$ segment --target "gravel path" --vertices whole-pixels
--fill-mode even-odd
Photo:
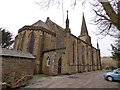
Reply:
[[[28,85],[24,88],[118,88],[118,83],[120,86],[120,82],[115,82],[117,81],[111,82],[104,80],[103,75],[107,72],[102,70],[100,71],[96,71],[88,72],[80,73],[72,75],[66,75],[56,76],[46,77],[48,78],[34,79],[30,80]]]

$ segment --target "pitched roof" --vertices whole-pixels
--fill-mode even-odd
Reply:
[[[82,25],[81,28],[81,32],[80,36],[88,35],[88,32],[85,20],[84,15],[83,13]]]
[[[62,31],[64,31],[64,28],[63,28],[51,20],[50,20],[49,16],[46,20],[45,24],[48,26],[49,30],[55,33],[56,33],[57,30]]]
[[[55,36],[57,35],[53,32],[43,27],[39,26],[25,26],[21,28],[21,30],[20,28],[18,32],[20,32],[24,30],[40,30],[50,34],[54,36]]]
[[[48,26],[42,21],[40,20],[35,23],[31,25],[33,26],[37,26],[45,28],[49,30]]]
[[[7,57],[11,57],[24,58],[35,59],[35,57],[31,54],[30,53],[17,50],[11,50],[3,48],[0,48],[0,52],[1,50],[0,55],[1,56]]]

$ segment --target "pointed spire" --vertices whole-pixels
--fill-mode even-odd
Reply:
[[[68,15],[68,11],[67,9],[67,14],[66,25],[67,30],[69,27],[69,22]]]
[[[69,25],[68,13],[68,9],[67,11],[67,15],[66,24],[66,31],[69,32],[70,32]]]
[[[98,38],[97,40],[97,49],[99,49]]]
[[[81,33],[80,36],[83,36],[88,35],[88,32],[85,20],[84,16],[84,12],[83,14],[82,23],[81,29]]]

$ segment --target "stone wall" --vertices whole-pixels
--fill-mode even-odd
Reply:
[[[56,47],[56,38],[55,36],[41,30],[32,30],[26,29],[18,33],[18,35],[16,37],[14,45],[14,50],[19,50],[27,52],[28,50],[28,48],[31,36],[32,32],[34,35],[34,40],[35,38],[34,42],[33,53],[32,53],[36,58],[36,73],[40,73],[41,71],[40,72],[41,68],[41,58],[40,58],[43,51],[44,50],[48,50],[57,48]]]
[[[54,32],[55,34],[56,32],[56,48],[61,48],[65,47],[65,43],[64,38],[66,34],[64,29],[49,19],[48,20],[47,18],[46,23],[48,26],[50,31]]]
[[[67,36],[65,36],[69,39],[66,39],[66,55],[65,57],[67,61],[68,59],[69,69],[69,74],[80,72],[84,72],[91,71],[100,70],[100,60],[98,54],[99,54],[97,49],[96,49],[92,46],[79,39],[73,35],[71,34],[67,34]],[[73,48],[74,46],[74,50],[73,52]],[[93,52],[93,56],[92,58],[92,54]],[[74,52],[74,57],[73,55]]]
[[[2,60],[2,82],[13,83],[15,80],[20,78],[25,75],[32,75],[33,77],[34,71],[34,66],[35,68],[34,64],[35,66],[34,62],[35,60],[30,59],[26,59],[11,57],[13,58],[9,57],[0,57],[0,60]]]
[[[54,50],[56,51],[45,52],[43,57],[42,68],[43,73],[51,75],[57,75],[58,73],[58,63],[61,57],[61,74],[65,74],[67,72],[66,69],[66,61],[64,55],[65,55],[64,52],[66,51],[62,50]],[[50,59],[50,64],[48,67],[47,63],[47,60],[48,56]]]

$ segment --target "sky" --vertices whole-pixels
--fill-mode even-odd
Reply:
[[[1,10],[0,19],[0,27],[4,28],[11,32],[13,34],[13,38],[18,34],[18,30],[24,26],[25,25],[31,25],[39,20],[41,20],[45,22],[48,16],[53,22],[54,22],[60,26],[64,28],[65,28],[65,23],[67,12],[66,12],[68,9],[69,13],[69,20],[70,24],[69,26],[71,30],[71,33],[75,35],[75,36],[79,36],[80,35],[82,20],[83,11],[84,13],[84,14],[87,26],[88,32],[91,37],[91,41],[93,46],[96,48],[97,46],[97,40],[98,38],[99,47],[101,51],[101,55],[102,57],[106,57],[111,56],[111,44],[114,44],[114,41],[115,39],[109,36],[103,37],[105,38],[99,39],[102,37],[98,35],[96,35],[97,31],[97,26],[92,24],[91,25],[91,21],[94,16],[94,14],[88,3],[86,3],[84,9],[79,1],[79,4],[78,2],[75,8],[71,7],[71,2],[68,2],[68,0],[62,0],[64,1],[63,5],[64,7],[64,11],[62,14],[62,9],[60,5],[59,8],[56,6],[51,6],[48,10],[44,9],[41,9],[40,6],[35,3],[38,0],[1,0],[0,3],[0,12]],[[64,13],[64,17],[63,19],[63,15]]]

